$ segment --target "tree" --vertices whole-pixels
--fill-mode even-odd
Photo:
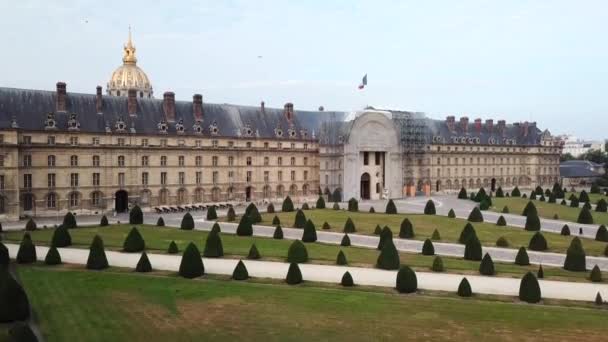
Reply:
[[[476,232],[472,224],[467,222],[467,223],[461,232],[460,236],[459,237],[459,243],[464,244],[468,241],[471,237],[476,236]]]
[[[552,192],[549,196],[548,201],[548,203],[556,203],[556,198],[554,194]]]
[[[354,282],[352,277],[350,273],[347,271],[346,271],[343,276],[341,280],[341,285],[345,287],[350,287],[354,286]]]
[[[577,221],[577,223],[586,224],[593,224],[594,222],[593,217],[589,209],[585,207],[583,207],[580,212]]]
[[[597,305],[601,305],[603,304],[603,300],[601,296],[599,291],[598,291],[595,298],[595,304]]]
[[[273,238],[276,239],[283,239],[284,236],[283,233],[281,225],[277,225],[273,234]]]
[[[353,212],[358,212],[358,201],[354,198],[350,198],[348,202],[348,211]]]
[[[308,261],[308,255],[307,250],[304,244],[299,240],[294,240],[290,246],[288,252],[287,261],[290,263],[304,263]]]
[[[385,242],[378,257],[376,266],[381,269],[392,270],[398,269],[400,265],[400,261],[398,252],[392,240]]]
[[[507,239],[502,236],[497,239],[496,244],[497,247],[509,247],[509,243]]]
[[[440,256],[436,256],[433,261],[432,268],[431,266],[432,271],[437,272],[444,272],[444,267],[442,259]]]
[[[268,204],[266,212],[269,213],[275,213],[275,208],[273,203],[272,202]]]
[[[68,246],[72,245],[72,241],[71,236],[67,228],[62,224],[61,224],[54,230],[51,242],[51,246],[54,246],[59,248],[64,247],[68,247]]]
[[[489,209],[491,205],[490,206],[490,202],[486,199],[483,199],[480,203],[479,208],[480,210],[485,211]]]
[[[248,215],[242,215],[241,219],[237,227],[236,234],[239,236],[252,236],[253,234],[253,229],[252,224]]]
[[[346,247],[351,246],[351,242],[349,237],[348,234],[344,234],[343,239],[342,237],[341,244],[339,245]]]
[[[534,211],[529,211],[526,217],[525,228],[525,230],[532,231],[539,231],[541,227],[541,223],[537,213]]]
[[[579,201],[574,195],[574,198],[571,198],[570,201],[570,207],[578,208],[579,206]]]
[[[204,273],[204,266],[199,249],[198,249],[194,243],[190,242],[184,251],[182,257],[179,270],[179,275],[185,278],[191,279],[202,276]]]
[[[275,225],[280,225],[281,223],[279,218],[275,215],[272,221],[272,225],[277,226]]]
[[[62,225],[69,229],[76,228],[77,226],[76,218],[72,212],[67,212],[64,216]]]
[[[304,242],[316,242],[317,240],[316,228],[313,222],[309,219],[308,219],[304,227],[302,238],[303,243]]]
[[[476,194],[474,198],[474,201],[480,203],[482,200],[487,198],[488,196],[484,188],[483,187],[479,189],[479,190]]]
[[[399,293],[412,293],[417,291],[417,278],[416,274],[410,267],[406,266],[401,266],[397,274],[396,279],[396,288]]]
[[[529,216],[527,215],[531,212],[535,212],[533,213],[537,214],[537,210],[533,202],[532,201],[528,201],[522,213],[522,216]]]
[[[212,230],[208,235],[206,240],[204,249],[203,254],[204,257],[215,258],[224,256],[223,250],[223,246],[221,238],[219,232]]]
[[[109,225],[108,219],[107,219],[106,215],[103,215],[100,221],[100,226],[104,227]]]
[[[337,253],[336,264],[339,265],[347,265],[347,260],[345,255],[342,250],[339,250],[338,255]]]
[[[608,230],[607,230],[605,225],[601,224],[597,231],[595,239],[597,241],[608,242]]]
[[[388,226],[385,226],[380,234],[379,241],[379,243],[377,247],[378,250],[382,250],[383,245],[387,242],[390,241],[392,244],[392,237],[393,239],[392,232]]]
[[[430,256],[435,254],[435,252],[433,244],[431,240],[430,239],[426,239],[423,244],[422,250],[422,254]]]
[[[136,227],[132,227],[123,244],[123,251],[128,252],[142,252],[145,248],[145,242],[143,238]]]
[[[600,194],[600,188],[597,183],[595,183],[591,185],[590,192],[592,194]]]
[[[248,253],[247,258],[248,259],[252,260],[256,260],[261,259],[261,255],[258,250],[256,245],[255,244],[252,244]]]
[[[517,186],[512,190],[511,195],[513,197],[521,197],[521,193],[518,187]]]
[[[472,295],[472,290],[470,285],[466,277],[464,277],[461,281],[457,290],[458,296],[463,297],[471,297]]]
[[[159,217],[157,221],[156,226],[160,227],[164,227],[165,225],[164,219],[161,217]]]
[[[375,210],[373,206],[371,206],[369,210],[369,213],[375,213]]]
[[[602,198],[597,202],[595,210],[597,212],[608,212],[608,202],[604,199]]]
[[[379,226],[381,225],[376,225],[375,229],[374,230],[374,235],[380,235],[380,234],[382,230],[383,229]]]
[[[331,226],[327,223],[329,222],[324,222],[323,226],[322,227],[323,230],[330,230],[331,228]]]
[[[498,219],[496,225],[499,226],[506,226],[507,224],[506,219],[501,215]]]
[[[427,215],[435,215],[436,213],[436,209],[433,201],[429,199],[426,203],[424,210],[424,214]]]
[[[474,207],[470,213],[467,220],[471,222],[483,222],[483,216],[479,208],[480,207]]]
[[[601,282],[602,280],[602,276],[600,268],[599,269],[598,265],[595,265],[592,269],[590,273],[590,280],[593,282]]]
[[[149,259],[145,251],[143,252],[142,252],[141,256],[136,266],[135,270],[136,272],[145,273],[150,272],[152,271],[152,267]]]
[[[26,231],[35,231],[37,228],[36,222],[32,219],[34,218],[30,218],[27,222],[25,228]]]
[[[308,210],[310,209],[308,203],[306,203],[306,202],[302,204],[302,210]]]
[[[441,240],[441,237],[439,232],[436,228],[432,233],[431,240]]]
[[[239,260],[234,270],[232,275],[232,279],[237,280],[247,280],[249,277],[248,271],[243,261]]]
[[[183,216],[183,217],[180,228],[183,230],[193,230],[195,225],[194,222],[192,215],[188,212]]]
[[[493,261],[491,257],[488,253],[486,253],[483,258],[480,264],[479,269],[479,273],[483,275],[492,276],[496,274],[495,269]]]
[[[323,196],[319,196],[318,200],[317,198],[316,206],[314,206],[318,209],[325,209],[326,207],[325,201]]]
[[[9,252],[6,246],[1,242],[0,243],[0,269],[8,266],[10,262]]]
[[[106,255],[103,241],[99,235],[95,235],[90,246],[87,262],[86,268],[92,270],[102,270],[109,267]]]
[[[179,253],[179,250],[177,244],[176,245],[175,241],[171,241],[171,243],[169,245],[167,252],[169,254],[175,254]]]
[[[472,235],[467,241],[465,245],[464,255],[464,259],[467,260],[480,261],[482,258],[482,249],[481,244],[479,240],[476,235]]]
[[[139,225],[143,224],[143,213],[141,209],[138,205],[136,205],[130,210],[129,215],[129,224]]]
[[[44,261],[46,265],[58,265],[62,263],[61,257],[56,247],[55,246],[51,246],[48,251],[47,253]]]
[[[260,214],[258,209],[255,205],[254,203],[250,203],[247,207],[245,211],[245,215],[249,216],[249,218],[252,224],[255,224],[261,222],[262,220],[261,214]]]
[[[227,221],[231,222],[235,221],[236,217],[236,214],[234,209],[231,205],[228,209],[226,217]],[[272,205],[272,203],[268,206]],[[274,212],[273,210],[272,212]]]
[[[336,202],[335,202],[332,207],[333,210],[340,210],[340,207],[338,203]]]
[[[541,299],[541,292],[539,284],[537,279],[532,272],[527,272],[523,277],[520,283],[519,295],[519,299],[526,302],[531,303],[538,303]]]
[[[29,319],[30,313],[30,307],[28,298],[26,293],[20,284],[12,277],[7,268],[0,268],[0,323],[10,322]]]
[[[468,199],[467,193],[465,188],[463,187],[462,187],[459,192],[458,195],[458,199]]]
[[[20,244],[16,259],[17,263],[22,264],[32,263],[36,262],[37,258],[36,252],[36,248],[31,238],[30,234],[26,232],[24,235]]]
[[[570,231],[569,227],[566,223],[562,228],[560,234],[563,236],[569,236],[571,234]]]
[[[214,232],[219,233],[221,232],[221,228],[219,224],[217,223],[219,222],[214,222],[214,223],[210,231],[210,232]]]
[[[284,212],[293,212],[294,210],[294,206],[293,202],[290,197],[291,196],[287,196],[284,200],[282,204],[281,211]]]
[[[514,263],[521,266],[525,266],[530,265],[529,258],[526,250],[524,246],[520,247],[516,256],[515,261]]]
[[[548,245],[546,240],[542,233],[538,231],[532,237],[529,243],[528,249],[535,251],[544,251],[548,249]]]
[[[574,237],[571,242],[567,250],[567,254],[564,263],[564,269],[571,271],[586,271],[586,255],[582,245],[581,241],[578,237]]]
[[[386,207],[385,213],[388,214],[397,214],[397,209],[392,199],[389,199],[389,200]]]
[[[413,226],[411,222],[408,218],[404,218],[400,226],[400,230],[399,235],[400,238],[405,238],[410,239],[414,237],[414,235]]]
[[[501,198],[504,197],[504,193],[502,188],[499,186],[496,191],[496,196],[497,198]]]
[[[455,218],[456,216],[454,210],[451,208],[448,213],[448,217],[451,218]]]
[[[355,233],[356,231],[356,229],[354,223],[350,217],[348,217],[345,223],[343,231],[345,233]]]
[[[581,202],[585,203],[590,202],[589,196],[585,190],[582,190],[580,194],[579,195],[579,202]]]
[[[304,213],[301,209],[298,209],[295,216],[295,219],[293,227],[296,228],[304,228],[304,225],[305,227],[307,221],[306,217]]]
[[[14,324],[8,331],[8,336],[10,337],[10,341],[25,342],[38,342],[38,339],[31,328],[28,323],[19,321]]]
[[[286,276],[286,283],[290,285],[293,285],[301,283],[303,281],[301,272],[299,267],[297,263],[290,263],[290,264],[287,275]]]
[[[537,278],[540,279],[544,278],[544,271],[542,267],[542,263],[540,266],[539,264],[539,268],[537,272]]]

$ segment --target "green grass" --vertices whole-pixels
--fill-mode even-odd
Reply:
[[[230,234],[221,234],[224,252],[227,257],[243,258],[247,256],[250,247],[254,242],[263,258],[267,260],[285,261],[288,249],[292,241],[258,237],[240,237]],[[152,226],[139,226],[139,230],[146,242],[146,249],[159,252],[165,252],[171,240],[175,240],[182,252],[190,241],[194,241],[202,253],[208,233],[203,231],[187,231],[171,228],[160,228]],[[334,264],[338,253],[341,248],[351,266],[374,267],[379,253],[374,249],[355,247],[343,247],[335,245],[316,243],[307,243],[306,247],[312,262],[322,264]],[[95,234],[101,235],[106,249],[120,250],[124,241],[131,227],[127,225],[115,225],[108,227],[70,229],[70,233],[72,237],[73,247],[88,248]],[[462,274],[478,274],[479,262],[468,261],[461,258],[449,257],[442,257],[447,272]],[[429,271],[435,257],[418,254],[400,252],[401,263],[422,271]],[[572,272],[554,267],[543,267],[546,279],[576,281],[587,281],[588,274],[584,272]],[[500,263],[495,263],[496,270],[500,276],[521,278],[527,271],[536,271],[538,266],[519,266],[514,264]],[[47,229],[30,232],[33,241],[39,245],[48,245],[54,229]],[[17,243],[21,240],[23,232],[8,232],[4,234],[5,240]]]
[[[561,199],[556,203],[549,203],[536,200],[532,200],[537,209],[540,217],[552,219],[556,213],[560,220],[573,222],[577,222],[578,217],[582,207],[574,208],[564,205],[560,205]],[[521,215],[525,206],[529,201],[529,199],[519,198],[492,198],[493,206],[492,210],[500,212],[505,205],[509,207],[510,213]],[[593,209],[591,212],[594,219],[594,224],[604,224],[608,225],[608,213],[595,212]]]
[[[608,197],[600,193],[601,194],[593,194],[589,192],[589,189],[586,190],[586,191],[592,204],[594,204],[598,201],[603,198],[603,199],[608,200]],[[574,194],[577,198],[580,196],[580,192],[569,192],[565,194],[566,199],[570,197],[571,194]]]
[[[451,219],[446,216],[417,214],[397,215],[389,215],[381,213],[351,212],[341,210],[318,209],[304,211],[306,217],[311,219],[316,225],[319,230],[325,221],[331,225],[331,231],[341,232],[348,216],[354,221],[358,234],[372,234],[375,227],[378,223],[381,227],[388,225],[395,235],[399,234],[400,225],[405,217],[409,218],[413,225],[417,240],[423,240],[430,237],[435,229],[439,231],[442,242],[456,243],[464,226],[468,222],[463,219]],[[520,228],[512,227],[500,227],[492,223],[485,222],[483,223],[472,223],[475,228],[478,237],[484,246],[495,246],[496,240],[501,236],[505,237],[514,248],[521,246],[527,247],[533,234]],[[573,237],[562,236],[557,233],[543,232],[549,246],[549,251],[561,253],[565,253]],[[277,215],[284,227],[294,226],[295,212],[263,214],[263,225],[271,225],[273,217]],[[606,245],[607,244],[596,241],[584,239],[583,244],[588,255],[602,256]],[[512,209],[512,213],[523,211],[523,205],[520,210]],[[502,209],[502,205],[496,207]]]
[[[306,284],[294,286],[212,279],[189,280],[170,276],[144,275],[130,273],[71,270],[64,267],[53,268],[37,266],[19,267],[19,273],[40,322],[41,329],[47,341],[206,341],[210,340],[281,341],[368,341],[376,340],[449,341],[481,340],[508,341],[550,341],[579,339],[582,335],[586,341],[602,341],[608,332],[608,311],[594,309],[590,304],[585,307],[568,307],[545,305],[529,305],[496,300],[462,299],[453,296],[399,295],[392,291],[379,292],[363,288],[344,289]]]

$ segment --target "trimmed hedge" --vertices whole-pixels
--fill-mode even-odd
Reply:
[[[72,212],[67,212],[64,216],[62,225],[69,229],[78,227],[77,226],[76,218]],[[106,224],[107,222],[107,217],[106,219]]]
[[[345,255],[342,250],[339,250],[338,255],[337,253],[336,264],[339,265],[347,265],[348,263]]]
[[[161,227],[165,226],[165,223],[163,218],[161,217],[159,217],[157,221],[156,226]]]
[[[67,228],[62,224],[57,227],[53,233],[53,235],[51,241],[51,246],[59,247],[59,248],[63,247],[67,247],[72,245],[72,241],[71,236]]]
[[[481,244],[479,240],[476,235],[475,235],[470,238],[467,241],[465,245],[464,255],[464,259],[467,260],[479,261],[482,260],[482,249]]]
[[[183,216],[183,218],[180,225],[180,229],[185,230],[193,230],[195,225],[194,222],[192,215],[188,212]]]
[[[448,213],[448,218],[456,218],[456,216],[454,210],[451,208]]]
[[[254,203],[250,203],[247,207],[245,211],[245,215],[248,216],[252,224],[254,224],[258,223],[262,221],[262,218],[257,207]]]
[[[330,230],[331,228],[331,226],[327,223],[329,222],[324,222],[322,228],[324,230]]]
[[[564,262],[564,269],[571,271],[586,271],[586,255],[582,245],[581,241],[578,237],[574,237],[571,242],[570,246],[568,248],[566,258]]]
[[[595,210],[597,212],[607,212],[608,210],[608,203],[606,200],[602,198],[597,202]]]
[[[571,196],[570,203],[570,207],[577,208],[579,207],[579,201],[574,195],[573,199]]]
[[[303,280],[301,272],[297,263],[290,263],[290,264],[287,275],[286,276],[286,283],[290,285],[295,285],[301,283]]]
[[[247,257],[247,259],[254,260],[256,260],[261,259],[261,255],[258,250],[256,245],[255,244],[252,244],[249,250]]]
[[[541,227],[541,223],[537,213],[533,211],[529,211],[527,217],[526,215],[525,230],[530,231],[539,231]]]
[[[432,233],[431,240],[441,240],[441,237],[439,232],[436,228]]]
[[[301,240],[307,243],[312,242],[316,242],[317,240],[316,228],[313,222],[309,219],[308,219],[304,227],[302,236]]]
[[[282,204],[281,211],[284,212],[293,212],[294,210],[294,206],[293,202],[290,197],[291,196],[287,196],[284,200]]]
[[[236,217],[236,214],[234,209],[231,205],[228,210],[227,213],[226,218],[228,222],[232,222],[235,221]],[[270,208],[270,205],[269,206]]]
[[[432,268],[431,266],[432,271],[437,272],[444,272],[445,269],[443,263],[442,259],[440,256],[436,256],[433,261]]]
[[[33,242],[29,233],[25,233],[20,244],[16,258],[17,263],[22,264],[33,263],[37,261],[36,248]]]
[[[383,229],[379,226],[381,225],[376,225],[375,229],[374,230],[374,235],[380,235],[380,234],[382,230]]]
[[[298,209],[295,216],[293,227],[295,228],[299,228],[303,229],[306,224],[307,220],[305,215],[303,211],[300,209]]]
[[[399,293],[412,293],[417,291],[417,278],[416,274],[410,267],[406,266],[401,266],[398,271],[396,277],[396,288]]]
[[[37,229],[37,225],[33,218],[30,218],[27,222],[25,228],[26,231],[35,231]]]
[[[433,244],[431,240],[430,239],[426,239],[423,244],[422,250],[422,254],[425,255],[430,256],[435,254],[435,252]]]
[[[176,245],[175,241],[171,241],[171,243],[169,245],[167,252],[169,254],[175,254],[179,253],[179,250],[177,244]]]
[[[532,212],[536,214],[537,214],[537,209],[533,202],[532,201],[528,201],[522,213],[522,216],[528,216],[528,214]]]
[[[150,272],[152,271],[152,267],[146,252],[144,252],[146,251],[142,252],[141,256],[136,266],[135,271],[138,272],[145,273]]]
[[[139,225],[143,224],[143,213],[141,209],[138,205],[136,205],[130,210],[129,215],[129,224],[134,224]]]
[[[9,322],[25,320],[30,317],[30,307],[28,298],[26,293],[22,287],[12,276],[8,271],[8,268],[0,268],[0,322],[4,323]]]
[[[608,242],[608,230],[607,230],[605,225],[602,224],[598,229],[596,233],[595,240],[597,241]]]
[[[571,233],[568,225],[566,223],[562,228],[560,234],[563,236],[569,236]]]
[[[345,287],[350,287],[354,286],[354,282],[352,277],[350,273],[347,271],[346,271],[343,276],[341,280],[341,285]]]
[[[467,220],[471,222],[483,222],[483,216],[479,208],[480,207],[474,207],[470,213]]]
[[[600,268],[599,269],[598,265],[595,265],[591,270],[589,279],[593,282],[601,282],[602,280],[602,276]]]
[[[348,234],[344,234],[344,235],[341,241],[340,245],[346,247],[351,246],[351,242],[349,237]]]
[[[598,291],[595,298],[595,304],[598,305],[603,305],[603,303],[604,303],[599,291]]]
[[[355,225],[350,217],[348,217],[345,223],[343,231],[345,233],[355,233],[356,231]]]
[[[548,245],[546,240],[541,232],[536,232],[532,237],[530,240],[528,248],[531,250],[536,251],[544,251],[548,249]]]
[[[377,247],[378,250],[381,250],[385,243],[390,241],[391,244],[392,242],[393,236],[392,232],[388,226],[384,226],[380,234],[379,241],[379,243]]]
[[[248,271],[243,261],[239,260],[233,272],[232,277],[233,280],[239,280],[237,281],[246,280],[250,277],[249,276]]]
[[[593,224],[594,222],[593,216],[592,215],[590,211],[587,207],[583,207],[581,210],[577,219],[577,223],[586,224]]]
[[[399,254],[392,240],[386,241],[383,245],[380,253],[377,259],[376,267],[388,270],[394,270],[399,268],[400,264]]]
[[[182,257],[179,270],[179,275],[185,278],[191,279],[202,276],[204,273],[204,265],[201,256],[200,252],[194,243],[190,242],[184,251]]]
[[[145,242],[143,238],[136,227],[132,227],[132,228],[123,243],[123,251],[128,252],[142,252],[145,248]]]
[[[102,239],[99,235],[95,235],[90,246],[87,262],[86,268],[93,270],[102,270],[109,267],[109,266],[105,252],[104,244]]]
[[[527,272],[522,278],[520,283],[519,294],[519,299],[526,302],[531,303],[538,303],[541,299],[541,290],[537,279],[532,272]]]
[[[511,195],[513,197],[521,197],[521,193],[517,186],[512,190]]]
[[[458,195],[458,199],[468,199],[467,193],[465,188],[463,187],[462,187],[459,192]]]
[[[48,251],[47,253],[44,261],[46,265],[57,265],[62,264],[61,256],[60,255],[56,247],[55,246],[51,246]]]
[[[507,224],[506,219],[501,215],[498,219],[496,223],[497,226],[506,226]]]
[[[413,226],[411,222],[408,218],[404,218],[400,226],[399,238],[403,238],[410,239],[414,237],[414,233]]]
[[[266,212],[269,213],[275,213],[275,210],[274,205],[272,202],[268,204]],[[231,206],[230,208],[232,208]]]
[[[470,285],[466,277],[464,277],[461,281],[458,288],[457,292],[458,296],[463,297],[471,297],[472,295],[472,290]]]
[[[590,199],[586,191],[584,190],[582,190],[579,195],[579,202],[581,202],[585,203],[590,202]]]
[[[283,239],[284,237],[284,236],[281,225],[277,225],[273,234],[273,238],[276,239]]]
[[[100,226],[105,227],[103,226],[108,226],[109,224],[108,220],[106,216],[107,215],[103,215],[100,221]]]
[[[369,213],[375,213],[375,210],[373,206],[371,206],[369,210]]]
[[[207,236],[203,253],[203,257],[216,258],[224,256],[223,250],[223,246],[219,231],[212,230]]]
[[[323,197],[324,196],[319,196],[318,200],[317,198],[316,206],[314,206],[318,209],[325,209],[326,207],[325,201]]]
[[[252,236],[253,234],[253,229],[252,224],[248,215],[243,215],[237,227],[236,234],[236,235],[241,236]]]
[[[510,245],[508,241],[505,237],[502,236],[497,239],[496,244],[497,247],[509,247],[509,245]]]
[[[472,224],[467,222],[467,223],[461,232],[460,236],[459,237],[459,243],[464,244],[468,241],[471,237],[476,236],[476,232]]]
[[[333,210],[340,210],[340,207],[338,203],[336,202],[335,201],[332,207]]]
[[[435,205],[433,201],[429,199],[426,203],[424,210],[424,214],[427,215],[434,215],[436,214],[436,210]]]
[[[389,199],[389,200],[386,207],[385,213],[388,214],[397,214],[397,209],[392,199]]]
[[[219,233],[221,232],[221,228],[218,222],[215,222],[212,227],[210,231],[210,232],[214,232]]]
[[[277,225],[281,224],[280,219],[279,220],[278,216],[275,215],[272,221],[272,225],[276,226]]]
[[[516,256],[514,263],[521,266],[525,266],[530,265],[529,258],[525,247],[521,246],[523,247],[520,247]]]
[[[348,202],[348,211],[353,212],[357,212],[359,211],[358,206],[358,201],[354,198],[350,198]]]
[[[537,272],[537,278],[540,279],[544,278],[544,271],[542,267],[542,263],[540,266],[539,264],[539,268]]]
[[[488,253],[485,253],[484,257],[483,257],[479,267],[479,273],[483,275],[492,276],[496,274],[495,269],[493,261],[491,257]]]
[[[299,240],[293,241],[288,250],[287,261],[290,263],[304,263],[308,261],[308,255],[307,250],[304,244]]]
[[[497,198],[501,198],[504,197],[504,193],[502,188],[499,186],[496,191],[495,195]]]

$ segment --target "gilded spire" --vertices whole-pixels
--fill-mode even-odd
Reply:
[[[131,32],[131,28],[129,25],[129,32],[127,44],[124,47],[123,63],[126,64],[136,64],[137,60],[136,55],[135,57],[136,49],[132,42]]]

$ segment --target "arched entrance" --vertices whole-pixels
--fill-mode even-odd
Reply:
[[[441,182],[442,181],[438,180],[436,182],[436,192],[439,192],[441,189]]]
[[[491,180],[491,191],[494,192],[496,187],[496,180],[497,179],[493,178]]]
[[[368,172],[362,174],[360,184],[361,190],[360,188],[361,198],[364,199],[370,199],[370,176]]]
[[[250,187],[249,185],[247,188],[246,186],[245,192],[246,198],[246,202],[247,202],[251,201],[252,189],[251,185]]]
[[[123,212],[127,211],[128,207],[128,192],[124,190],[120,190],[115,193],[115,208],[116,212]]]

